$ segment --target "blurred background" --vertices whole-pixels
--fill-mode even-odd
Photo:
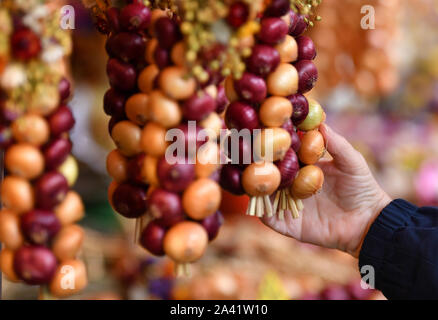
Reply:
[[[224,227],[203,258],[193,266],[192,277],[179,279],[173,278],[173,264],[168,260],[154,258],[133,243],[133,225],[114,213],[107,201],[107,187],[110,182],[105,169],[106,154],[114,148],[107,129],[108,117],[103,113],[102,98],[109,85],[105,75],[106,56],[103,37],[96,32],[90,16],[79,0],[69,0],[76,10],[76,25],[71,69],[75,80],[74,97],[70,104],[77,121],[72,137],[74,144],[73,152],[80,162],[80,178],[75,188],[82,196],[86,205],[86,217],[81,223],[88,231],[82,255],[89,272],[90,285],[81,295],[73,298],[118,299],[385,299],[380,292],[361,289],[357,261],[346,254],[300,243],[277,234],[267,228],[256,219],[244,216],[248,199],[224,193],[221,211],[225,216]],[[401,197],[420,205],[438,205],[438,0],[324,0],[317,13],[323,18],[308,33],[313,39],[318,49],[317,63],[320,78],[312,95],[321,102],[327,114],[327,121],[335,130],[346,136],[365,157],[379,182],[393,198]],[[24,287],[3,281],[3,299],[34,299],[38,293]],[[375,30],[361,29],[361,7],[369,4],[375,8]]]

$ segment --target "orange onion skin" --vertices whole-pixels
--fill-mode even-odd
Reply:
[[[324,139],[322,135],[319,131],[315,130],[307,131],[303,136],[301,140],[301,147],[299,150],[298,155],[301,162],[307,165],[315,164],[324,154],[325,150],[325,144]]]
[[[313,165],[309,165],[300,169],[290,189],[293,196],[299,199],[306,199],[312,196],[318,192],[322,187],[324,180],[324,175],[322,171],[319,167]]]

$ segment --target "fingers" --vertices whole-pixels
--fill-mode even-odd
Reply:
[[[357,169],[358,167],[363,166],[363,158],[357,150],[342,136],[333,131],[330,127],[325,124],[321,124],[320,131],[324,137],[326,144],[327,150],[333,158],[333,161],[336,167],[344,171],[351,172]]]

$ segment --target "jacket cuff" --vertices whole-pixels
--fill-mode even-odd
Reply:
[[[375,283],[375,287],[383,290],[384,288],[398,286],[397,283],[400,283],[399,279],[403,279],[403,268],[394,267],[394,265],[391,261],[396,250],[393,238],[395,232],[409,225],[413,214],[415,214],[418,207],[402,199],[398,199],[393,201],[387,206],[383,210],[371,226],[364,240],[359,256],[359,265],[362,276],[367,275],[368,271],[362,266],[372,266],[374,269]],[[400,293],[409,289],[405,288],[399,287],[397,289]]]

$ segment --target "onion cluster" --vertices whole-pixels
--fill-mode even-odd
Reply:
[[[324,139],[317,129],[324,120],[325,115],[320,105],[305,96],[314,86],[319,75],[313,61],[316,56],[315,46],[311,39],[303,34],[307,27],[307,18],[290,9],[290,0],[275,0],[269,2],[258,20],[259,28],[254,37],[251,53],[245,60],[246,69],[242,76],[237,78],[230,76],[225,80],[226,95],[231,102],[225,113],[225,120],[227,127],[239,131],[232,131],[231,135],[238,135],[240,130],[246,129],[252,132],[252,141],[246,142],[253,156],[250,164],[233,161],[222,168],[221,186],[233,194],[248,194],[251,198],[247,211],[249,215],[261,217],[266,213],[270,216],[278,213],[280,219],[284,219],[284,211],[289,210],[296,219],[303,206],[301,200],[311,196],[321,189],[323,181],[323,175],[320,169],[314,165],[323,155],[325,148]],[[233,28],[239,19],[233,17],[233,13],[242,19],[244,2],[240,2],[235,14],[231,9],[228,21]],[[269,197],[275,193],[273,206]],[[244,150],[245,141],[239,149]],[[247,21],[240,21],[241,26]]]
[[[186,63],[186,50],[179,20],[168,12],[158,9],[151,10],[139,2],[135,1],[119,8],[111,7],[106,10],[107,51],[110,57],[107,66],[107,73],[111,87],[104,96],[104,110],[111,118],[109,125],[110,134],[117,147],[107,156],[107,171],[113,179],[108,191],[109,200],[115,211],[127,218],[136,219],[136,239],[145,249],[157,256],[166,255],[175,261],[177,274],[188,273],[188,264],[201,258],[209,242],[215,238],[222,223],[222,216],[218,210],[221,199],[221,190],[214,177],[219,169],[219,149],[217,141],[223,121],[215,111],[226,103],[226,99],[216,80],[209,79],[206,83],[201,83],[189,73]],[[175,155],[169,150],[176,145],[185,151],[176,155],[175,163],[168,158]],[[171,129],[178,129],[179,136],[171,142],[166,136]],[[198,134],[201,129],[208,129],[208,134],[205,138]],[[211,161],[200,161],[201,157]]]
[[[15,22],[10,24],[10,59],[0,75],[1,81],[0,89],[1,93],[0,107],[1,149],[4,154],[5,177],[1,185],[0,241],[5,245],[0,253],[0,269],[9,280],[16,282],[22,281],[30,285],[40,285],[47,292],[56,297],[66,297],[82,290],[87,285],[87,276],[85,266],[78,258],[84,236],[84,230],[76,224],[84,215],[84,207],[80,196],[71,189],[78,175],[78,166],[71,154],[72,144],[69,138],[69,131],[73,128],[75,121],[67,103],[70,93],[70,83],[65,77],[66,68],[62,59],[55,61],[49,59],[45,43],[57,43],[55,38],[48,39],[26,26],[23,15],[9,11],[10,18]],[[35,79],[29,62],[46,66],[41,71],[44,76],[31,86],[32,90],[21,96],[23,88],[29,88],[27,83],[21,83],[23,74],[29,79]],[[64,286],[66,275],[72,285]],[[42,19],[42,24],[56,23]],[[7,27],[7,21],[2,21],[2,27]],[[23,100],[29,93],[30,101]],[[66,32],[67,41],[69,36]]]

